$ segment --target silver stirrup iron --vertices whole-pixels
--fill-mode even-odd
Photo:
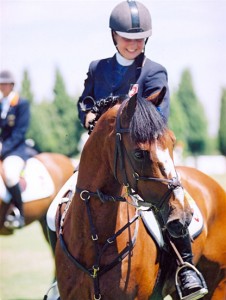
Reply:
[[[52,284],[44,296],[43,300],[59,300],[60,298],[57,282],[57,281],[53,282]]]
[[[180,298],[180,300],[196,300],[201,298],[208,293],[208,291],[206,283],[202,275],[195,266],[187,262],[184,262],[182,265],[178,266],[175,275],[175,283],[178,294]],[[178,278],[179,278],[179,272],[184,268],[189,268],[194,270],[200,279],[201,282],[203,287],[199,290],[189,295],[184,296],[182,295],[182,291],[180,286]]]

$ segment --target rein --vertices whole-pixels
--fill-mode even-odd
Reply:
[[[138,231],[139,223],[137,222],[135,228],[133,236],[129,243],[127,245],[117,256],[111,263],[103,267],[102,268],[100,263],[102,256],[108,247],[116,241],[117,237],[121,234],[135,222],[141,216],[136,213],[134,217],[125,224],[122,228],[117,231],[114,235],[107,239],[104,245],[101,250],[99,250],[98,243],[98,236],[94,225],[90,208],[90,201],[89,203],[91,197],[98,197],[103,204],[110,201],[117,202],[126,202],[126,198],[119,196],[112,196],[106,195],[99,191],[95,192],[86,191],[76,187],[76,192],[80,194],[80,199],[85,202],[91,231],[91,238],[93,242],[95,247],[96,255],[95,262],[92,268],[87,268],[78,261],[69,251],[64,239],[63,234],[63,226],[65,217],[71,203],[71,200],[67,202],[63,215],[59,217],[60,224],[59,225],[59,238],[61,246],[63,250],[67,256],[77,267],[88,275],[93,279],[94,287],[94,300],[100,300],[101,298],[100,290],[99,285],[99,277],[106,273],[119,263],[130,253],[134,246],[136,242]]]

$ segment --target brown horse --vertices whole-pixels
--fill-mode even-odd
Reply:
[[[174,276],[170,272],[165,276],[170,263],[162,264],[162,253],[153,238],[151,238],[139,214],[139,203],[152,206],[158,211],[173,194],[174,184],[173,174],[179,174],[183,185],[196,202],[203,216],[204,224],[202,231],[192,244],[194,256],[194,262],[203,274],[207,284],[209,292],[203,299],[222,300],[226,298],[226,193],[212,178],[195,169],[186,167],[175,168],[173,162],[173,147],[175,140],[173,133],[165,126],[153,104],[146,100],[133,97],[115,105],[102,114],[82,151],[75,194],[72,199],[67,202],[66,207],[62,205],[57,219],[58,227],[58,240],[56,248],[56,264],[58,284],[61,300],[86,300],[90,299],[123,300],[144,300],[151,299],[156,300],[163,299],[167,294],[171,294],[174,299],[178,299],[174,283]],[[163,96],[161,92],[153,101],[158,104]],[[132,199],[139,194],[137,202]],[[171,258],[174,264],[176,259]]]
[[[67,180],[73,173],[74,167],[71,159],[61,154],[51,153],[42,153],[35,156],[37,160],[36,164],[31,166],[30,172],[34,173],[38,172],[37,167],[41,167],[39,165],[44,165],[47,172],[51,179],[51,184],[53,184],[51,194],[43,198],[38,198],[34,193],[32,201],[28,201],[24,203],[24,208],[25,222],[26,226],[34,221],[39,221],[42,227],[45,236],[47,240],[46,223],[46,214],[50,204],[60,189]],[[4,226],[4,222],[8,213],[12,207],[10,203],[4,203],[0,198],[0,234],[5,235],[13,234],[13,230],[9,229]],[[0,169],[1,175],[3,175],[1,166],[0,164]],[[30,159],[27,164],[31,165],[30,164]],[[44,176],[41,173],[40,176]],[[34,159],[32,157],[31,161]],[[32,191],[32,185],[31,188]]]

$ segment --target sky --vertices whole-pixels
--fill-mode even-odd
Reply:
[[[11,70],[15,75],[17,84],[16,89],[20,88],[24,69],[28,70],[34,95],[36,101],[53,98],[52,92],[55,79],[55,70],[59,69],[65,81],[66,89],[71,96],[77,96],[81,94],[89,63],[93,60],[114,56],[115,48],[112,41],[109,26],[109,17],[112,10],[121,0],[15,0],[0,0],[0,70],[5,69]],[[168,72],[169,87],[172,94],[178,87],[182,73],[187,67],[191,72],[195,91],[204,108],[209,124],[209,134],[216,135],[219,125],[220,103],[222,88],[226,88],[226,0],[140,0],[150,11],[152,18],[153,33],[147,44],[145,52],[147,57],[165,66]]]

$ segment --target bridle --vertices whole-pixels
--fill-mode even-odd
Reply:
[[[107,195],[98,190],[94,192],[83,189],[81,189],[76,185],[76,192],[80,194],[80,199],[85,203],[91,231],[91,238],[94,244],[96,255],[94,265],[90,268],[85,267],[80,261],[71,254],[64,240],[63,233],[64,219],[71,203],[71,198],[67,203],[62,216],[61,213],[61,207],[59,210],[60,212],[58,220],[59,224],[59,238],[61,246],[67,256],[77,267],[88,275],[93,279],[94,289],[94,300],[98,300],[101,299],[99,284],[99,278],[118,264],[129,254],[135,245],[137,237],[139,222],[136,222],[140,216],[139,210],[136,210],[134,217],[127,222],[122,228],[117,231],[114,235],[107,239],[101,250],[99,249],[97,232],[94,225],[90,207],[90,198],[93,197],[99,198],[104,204],[111,201],[116,202],[126,202],[125,197]],[[133,199],[138,190],[137,187],[139,181],[154,181],[168,184],[168,192],[162,197],[160,205],[156,208],[151,204],[137,199],[137,206],[148,204],[152,210],[155,208],[155,213],[160,209],[165,200],[169,198],[173,190],[178,187],[181,186],[178,178],[164,179],[141,176],[135,171],[126,151],[126,149],[123,143],[122,134],[129,134],[129,128],[121,128],[121,114],[123,109],[130,99],[123,101],[117,113],[116,122],[116,141],[114,159],[114,176],[118,182],[117,174],[118,164],[123,178],[123,184],[127,190],[127,195]],[[133,236],[126,246],[117,256],[112,262],[105,266],[101,266],[101,259],[103,254],[110,245],[116,241],[117,237],[132,225],[134,222],[135,224],[135,228]],[[129,184],[128,177],[126,172],[125,163],[126,158],[128,159],[132,170],[135,181],[134,187]]]
[[[151,181],[163,183],[166,183],[168,188],[167,192],[163,196],[159,202],[157,207],[150,203],[149,201],[148,204],[145,200],[140,202],[138,200],[138,204],[146,206],[150,205],[155,211],[159,211],[164,203],[169,197],[174,189],[181,186],[180,180],[179,180],[178,176],[170,179],[150,177],[146,176],[140,176],[138,172],[135,171],[133,165],[131,161],[124,145],[122,135],[125,134],[129,134],[130,132],[129,128],[121,128],[121,114],[129,99],[126,99],[121,105],[118,111],[116,119],[116,142],[114,158],[114,176],[118,181],[117,172],[118,164],[119,162],[119,167],[122,174],[123,185],[127,188],[128,194],[132,195],[138,193],[138,181]],[[133,187],[129,182],[126,170],[125,163],[126,158],[129,163],[135,183]]]

